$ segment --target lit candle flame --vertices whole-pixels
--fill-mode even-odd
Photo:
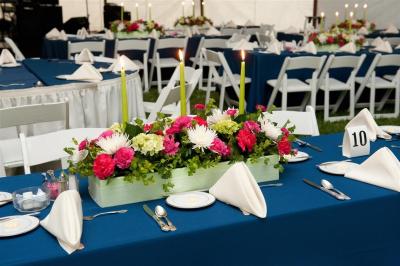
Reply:
[[[325,13],[323,12],[321,12],[320,16],[323,18],[325,15]]]
[[[181,61],[185,60],[184,59],[183,51],[181,50],[179,50],[178,54],[179,52],[179,60]]]
[[[354,3],[354,8],[357,9],[358,7],[358,3],[356,3],[355,5]]]
[[[196,5],[195,4],[193,0],[192,2],[192,6]]]
[[[350,16],[351,18],[355,15],[354,14],[353,12],[350,12]]]
[[[182,1],[181,5],[182,4],[183,7],[185,4],[186,3]]]
[[[134,5],[137,7],[140,5],[137,3]]]
[[[124,5],[123,1],[122,3],[121,1],[120,6],[123,7]]]
[[[364,7],[365,10],[368,6],[367,4],[364,4],[363,8]]]
[[[349,6],[349,4],[345,4],[345,5],[346,10]]]
[[[202,1],[202,5],[205,5],[205,1]]]
[[[245,59],[245,51],[243,50],[241,50],[241,56],[243,62]]]
[[[339,16],[339,12],[337,10],[335,13],[336,17],[338,17]]]
[[[150,3],[149,2],[148,7],[152,7],[152,4]]]

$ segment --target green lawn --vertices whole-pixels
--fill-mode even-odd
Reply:
[[[317,117],[320,133],[323,134],[340,132],[344,132],[344,128],[348,121],[328,122],[323,122],[323,113],[320,111],[317,112]],[[205,96],[205,92],[200,90],[196,89],[193,94],[191,98],[191,103],[192,109],[194,104],[199,103],[204,103]],[[396,118],[386,119],[378,119],[376,120],[379,125],[400,125],[400,117]],[[156,101],[158,96],[157,89],[153,88],[149,92],[144,94],[144,101]],[[218,103],[219,96],[219,92],[212,92],[211,97],[215,99]]]

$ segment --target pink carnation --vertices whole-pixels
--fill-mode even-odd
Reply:
[[[194,107],[194,109],[199,110],[204,110],[205,109],[205,105],[203,104],[195,104]]]
[[[111,130],[107,130],[102,133],[101,134],[99,137],[100,138],[107,138],[113,135],[114,132]]]
[[[178,117],[172,124],[171,127],[166,130],[166,133],[170,135],[174,134],[179,133],[183,130],[182,129],[191,127],[192,118],[188,116],[180,116],[182,117]]]
[[[215,138],[211,145],[209,149],[214,152],[225,157],[230,155],[231,151],[229,146],[224,143],[221,139],[217,138]]]
[[[88,140],[86,139],[82,141],[81,141],[78,148],[79,150],[80,151],[86,149],[86,148],[89,144]]]
[[[291,150],[291,143],[285,135],[278,143],[277,145],[279,154],[282,155],[286,155],[290,154]]]
[[[238,144],[242,151],[245,152],[247,148],[248,153],[249,152],[251,152],[253,148],[256,143],[256,136],[249,130],[245,129],[241,129],[238,134],[236,138],[238,142]]]
[[[97,177],[101,180],[104,180],[113,175],[115,167],[115,163],[111,156],[107,154],[99,154],[94,161],[93,166],[93,171],[96,177]]]
[[[144,124],[144,127],[143,128],[145,132],[148,132],[152,129],[153,125],[151,124]]]
[[[256,105],[256,110],[260,110],[258,111],[265,112],[267,109],[267,107],[263,105],[259,104]]]
[[[123,170],[129,168],[133,159],[134,159],[134,151],[132,148],[122,147],[115,153],[114,158],[115,163],[118,167],[119,168]]]
[[[281,130],[284,135],[284,136],[288,137],[290,133],[287,128],[281,128]]]
[[[226,114],[228,114],[230,116],[235,116],[237,114],[238,110],[233,108],[230,108],[226,110]]]
[[[259,133],[261,129],[259,124],[257,122],[249,120],[250,121],[245,121],[244,124],[244,129],[246,129],[254,133]]]
[[[204,126],[208,126],[207,121],[202,118],[198,116],[194,116],[196,117],[192,117],[194,118],[192,119],[196,121],[198,125]]]
[[[179,148],[179,142],[175,142],[174,138],[172,135],[169,135],[165,136],[163,141],[164,151],[166,155],[174,155],[178,152]]]

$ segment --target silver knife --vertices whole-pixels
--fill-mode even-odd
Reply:
[[[335,192],[327,189],[307,179],[303,179],[304,182],[309,185],[323,191],[327,193],[333,197],[339,200],[346,200],[346,198],[342,195]]]
[[[151,217],[156,221],[162,231],[170,231],[170,229],[168,225],[167,225],[157,217],[155,213],[145,204],[143,206],[144,211]]]
[[[322,149],[314,145],[302,140],[298,139],[296,139],[296,142],[301,145],[304,145],[319,152],[322,152]]]

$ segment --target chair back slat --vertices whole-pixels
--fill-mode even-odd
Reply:
[[[98,53],[101,55],[99,56],[104,56],[105,52],[105,40],[101,41],[94,41],[74,42],[68,42],[68,57],[72,56],[74,54],[80,53],[83,49],[87,48],[89,51]]]
[[[204,41],[203,46],[201,47],[209,49],[214,48],[226,48],[226,41],[228,40],[221,38],[205,38]]]
[[[309,69],[319,69],[324,61],[325,61],[326,56],[319,57],[315,56],[301,56],[299,57],[291,57],[289,58],[289,62],[287,66],[287,70],[293,70],[306,68]]]
[[[386,55],[382,55],[380,59],[377,63],[376,67],[396,66],[399,67],[400,65],[400,54],[384,54]]]
[[[185,38],[163,38],[157,40],[157,49],[177,48],[181,48],[182,49],[186,48],[187,40],[189,39]]]
[[[203,54],[205,58],[208,62],[210,62],[214,63],[218,65],[222,64],[222,63],[219,57],[218,52],[217,52],[203,48]]]
[[[115,48],[117,53],[120,51],[135,50],[148,52],[150,45],[151,40],[150,39],[144,40],[139,39],[135,39],[119,40],[117,39],[115,43]]]

